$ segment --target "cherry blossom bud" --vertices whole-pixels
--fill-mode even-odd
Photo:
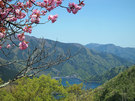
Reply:
[[[6,47],[9,48],[12,46],[9,44],[8,43]]]

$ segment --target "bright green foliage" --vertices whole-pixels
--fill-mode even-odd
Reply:
[[[77,95],[81,95],[82,94],[82,90],[83,84],[82,83],[78,85],[76,84],[75,84],[71,86],[67,87],[67,92],[69,93],[73,93]]]
[[[94,95],[94,99],[95,97],[94,101],[135,101],[135,66],[132,66],[134,67],[130,67],[127,71],[121,73],[117,76],[103,85],[92,91]]]
[[[29,78],[24,78],[20,79],[12,84],[4,88],[0,89],[0,101],[134,101],[135,99],[135,66],[131,67],[127,70],[126,71],[121,73],[117,76],[104,84],[93,90],[86,90],[88,91],[82,90],[83,85],[82,84],[76,85],[78,84],[70,85],[66,86],[68,87],[64,87],[61,85],[61,81],[60,81],[53,79],[52,80],[50,76],[47,76],[43,75],[38,78],[35,77],[31,79]]]
[[[32,78],[34,79],[27,78],[23,78],[17,81],[17,85],[13,84],[11,85],[13,86],[9,86],[5,88],[0,91],[0,101],[55,101],[55,97],[54,96],[55,94],[59,95],[63,95],[61,96],[66,97],[67,93],[63,86],[59,84],[59,82],[57,80],[53,79],[52,80],[50,76],[45,76],[43,75],[38,78]]]
[[[38,78],[34,77],[33,79],[28,78],[24,78],[20,79],[16,82],[15,83],[8,86],[4,88],[0,89],[0,101],[76,101],[77,97],[82,94],[82,84],[78,85],[75,85],[64,88],[60,83],[58,80],[53,79],[52,80],[50,76],[47,76],[43,75]]]
[[[0,84],[4,83],[3,82],[1,78],[0,79]]]
[[[127,70],[121,73],[117,76],[114,78],[110,80],[104,84],[93,90],[86,91],[82,93],[79,97],[79,100],[76,101],[135,101],[135,66],[133,66],[131,67]]]

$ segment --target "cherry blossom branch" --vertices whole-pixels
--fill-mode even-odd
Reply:
[[[38,2],[35,0],[21,0],[23,1],[15,0],[16,1],[10,0],[0,0],[0,49],[3,47],[5,47],[4,44],[2,44],[5,39],[5,41],[10,38],[7,38],[13,35],[16,35],[24,33],[31,33],[34,24],[45,24],[51,20],[52,24],[53,23],[57,20],[58,16],[57,14],[55,15],[49,15],[48,17],[48,21],[44,22],[40,22],[41,16],[44,16],[49,12],[53,10],[58,7],[65,8],[70,13],[76,14],[84,5],[83,1],[81,1],[79,0],[79,4],[71,3],[69,3],[68,7],[64,6],[61,5],[63,1],[64,0],[43,0],[42,2]],[[22,50],[26,49],[28,47],[28,43],[23,39],[19,45],[26,44],[23,46],[27,46],[24,48],[19,48]],[[20,41],[20,38],[17,39]],[[11,41],[13,42],[13,40]],[[11,43],[13,44],[15,43]]]
[[[55,45],[54,46],[54,47],[46,49],[45,46],[45,42],[43,42],[42,41],[41,46],[39,46],[35,47],[31,53],[27,53],[28,55],[26,59],[24,60],[17,60],[6,63],[2,65],[0,65],[0,66],[4,66],[14,64],[21,64],[19,65],[23,64],[23,66],[22,70],[19,71],[13,79],[8,82],[4,83],[5,84],[0,85],[0,88],[4,87],[13,82],[23,77],[32,77],[36,75],[42,71],[44,71],[52,67],[53,66],[55,66],[65,61],[70,59],[70,58],[74,56],[71,56],[70,51],[67,52],[67,54],[58,54],[56,57],[56,53],[57,51]]]

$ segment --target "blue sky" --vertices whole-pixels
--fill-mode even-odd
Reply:
[[[84,45],[90,43],[98,43],[103,44],[112,43],[119,46],[128,47],[135,47],[135,0],[85,0],[85,7],[81,10],[76,15],[67,13],[66,9],[65,9],[58,8],[48,14],[58,14],[59,16],[57,21],[53,24],[50,22],[46,24],[35,27],[31,35],[39,38],[42,37],[53,40],[55,40],[67,43],[79,43]],[[42,18],[45,20],[47,19],[47,15],[46,18]],[[72,2],[73,1],[73,2],[76,0],[70,0]],[[69,0],[65,0],[66,2],[69,1]]]

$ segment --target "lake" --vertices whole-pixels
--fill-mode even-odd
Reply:
[[[68,85],[66,83],[67,80],[70,85],[83,83],[84,88],[87,89],[91,89],[89,88],[93,89],[101,85],[101,83],[93,82],[89,83],[85,82],[83,82],[79,79],[75,78],[59,78],[60,79],[62,79],[62,85],[64,86]],[[58,77],[57,79],[58,80]]]

